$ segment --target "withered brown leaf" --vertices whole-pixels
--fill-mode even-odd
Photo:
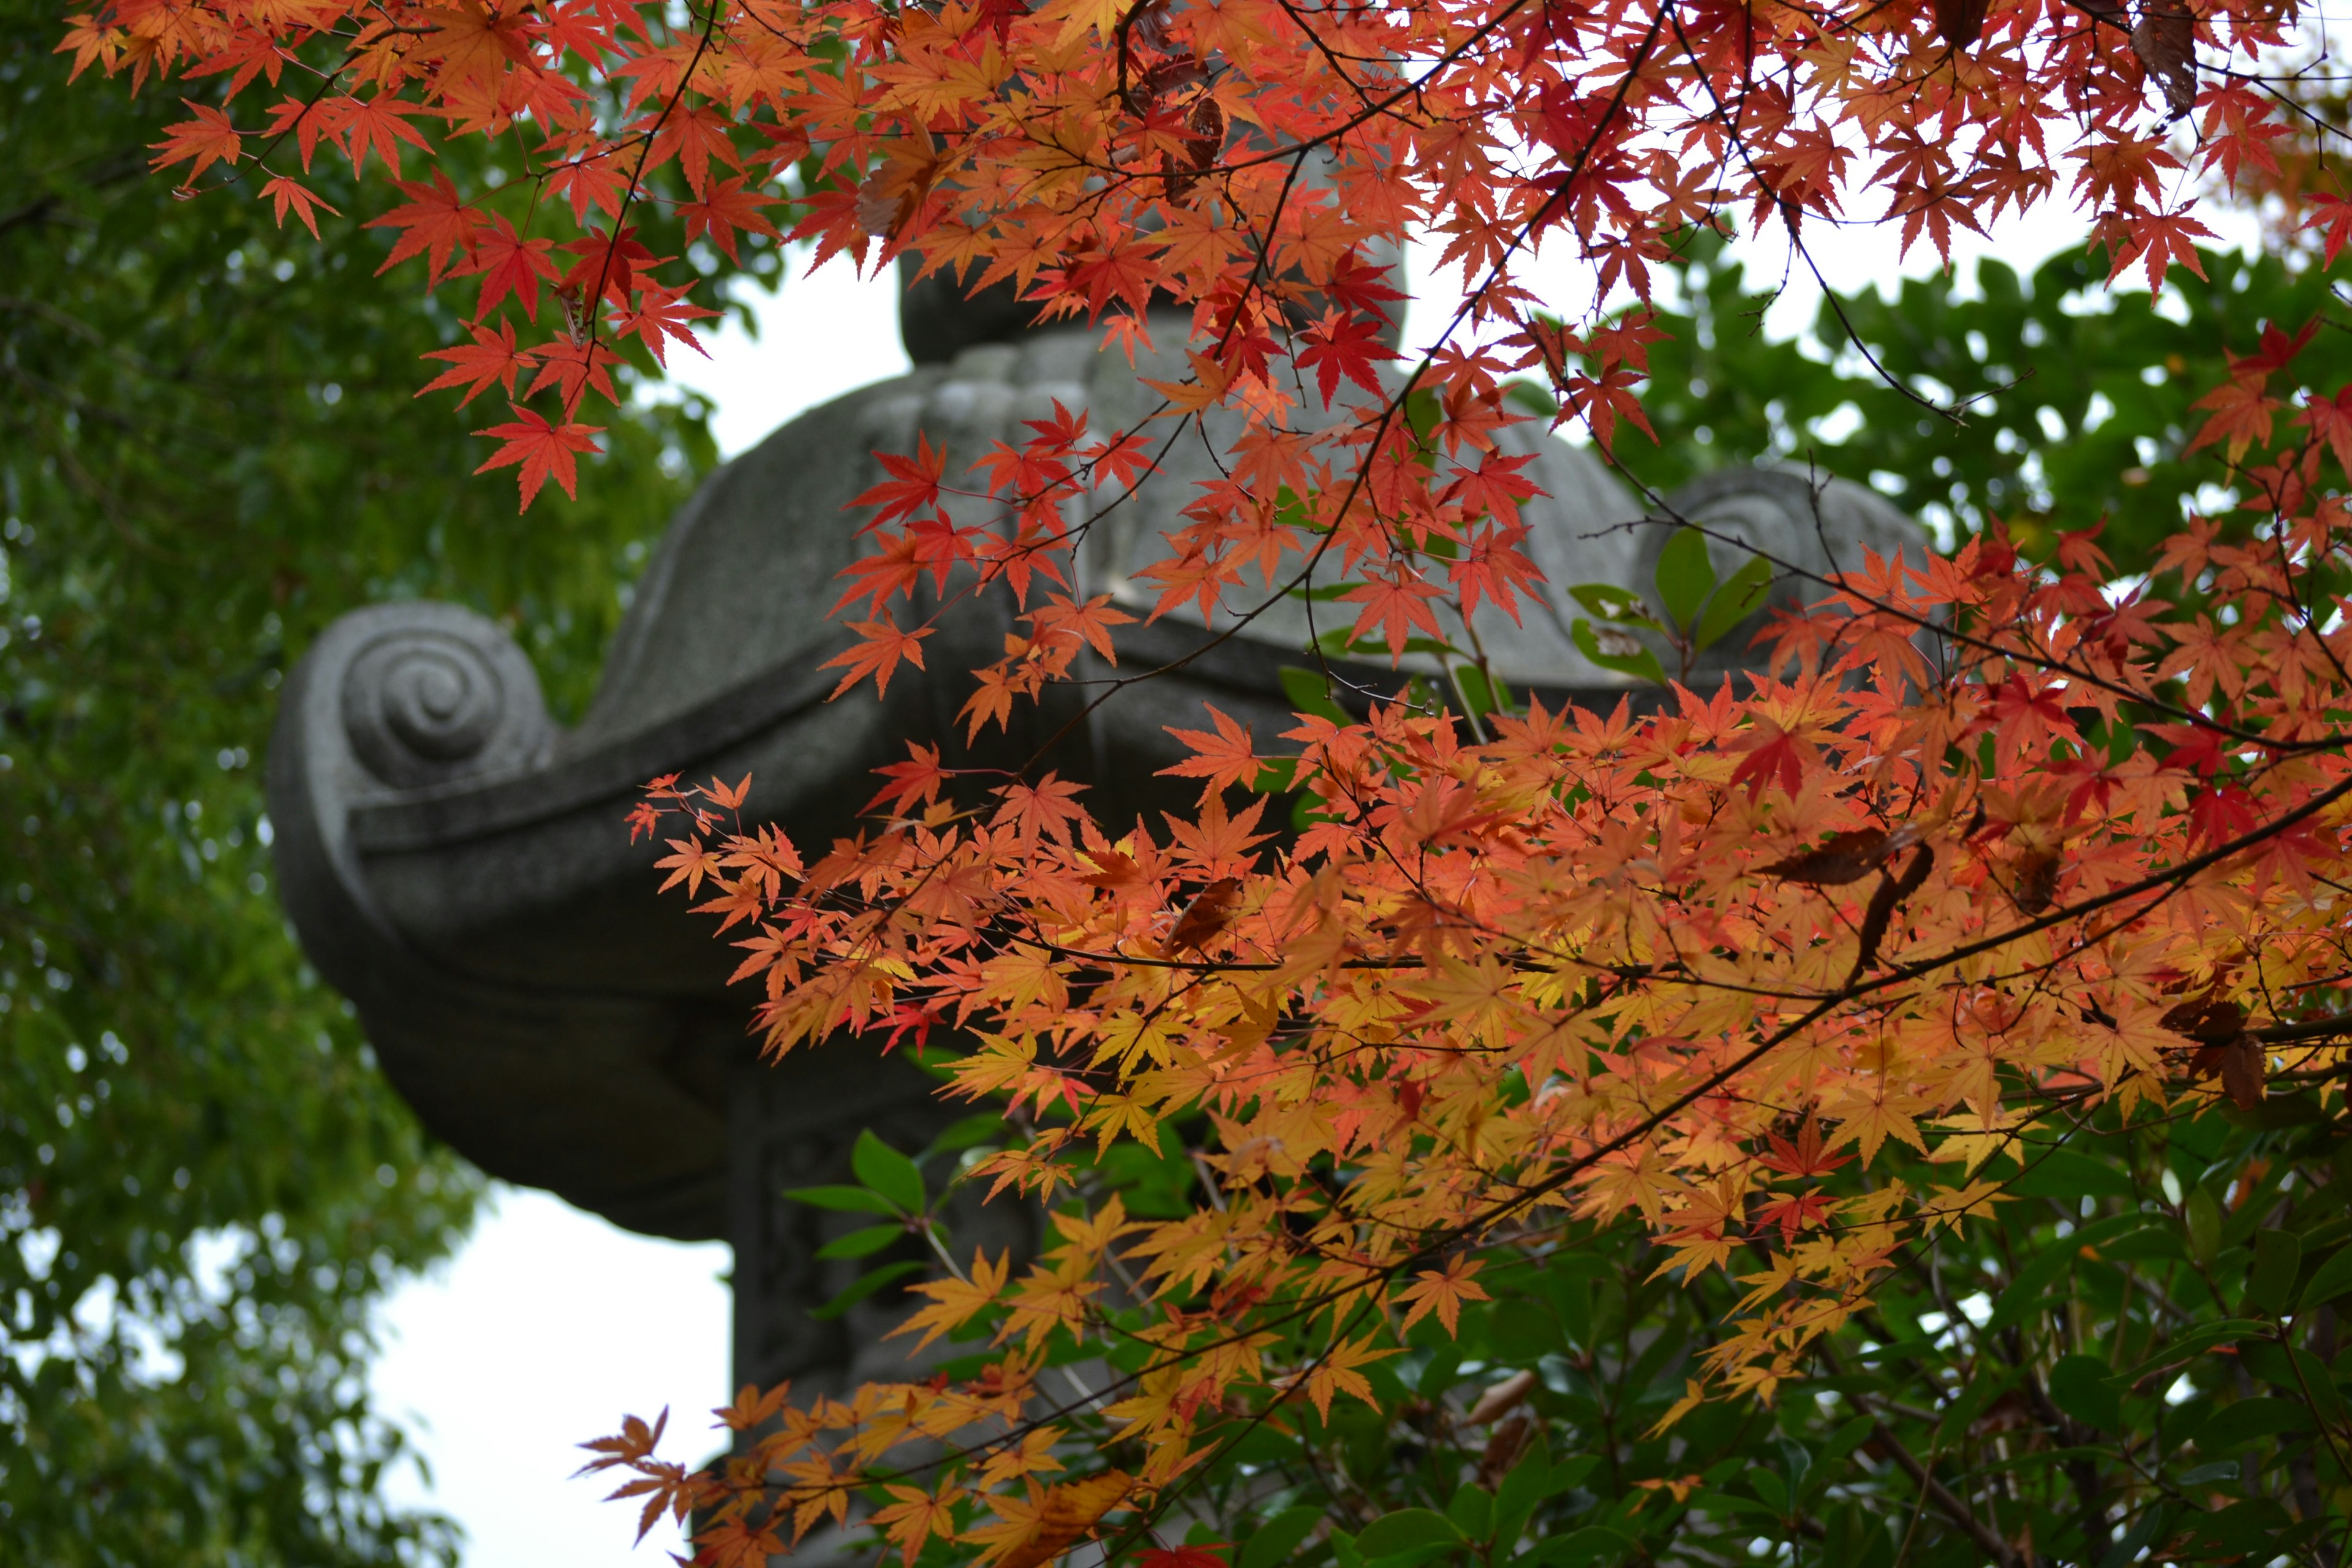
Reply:
[[[2134,53],[2162,87],[2169,108],[2176,116],[2188,113],[2196,99],[2194,23],[2190,12],[2178,0],[2151,0],[2132,29],[2129,39]]]
[[[1229,922],[1239,901],[1242,883],[1236,878],[1222,878],[1209,883],[1192,900],[1163,944],[1159,956],[1171,959],[1188,948],[1200,951]]]
[[[2214,1043],[2230,1041],[2245,1033],[2246,1020],[2242,1006],[2234,1001],[2209,996],[2179,1004],[2166,1012],[2159,1020],[2160,1026],[2200,1042]]]
[[[2036,914],[2048,908],[2054,899],[2056,882],[2062,862],[2057,851],[2046,849],[2031,852],[2021,858],[2017,864],[2011,896],[2020,910],[2028,914]]]
[[[2192,1062],[2191,1072],[2200,1079],[2219,1076],[2225,1092],[2241,1110],[2255,1110],[2266,1096],[2266,1055],[2260,1041],[2250,1033],[2242,1033],[2231,1039],[2200,1045]]]
[[[1971,48],[1980,37],[1990,0],[1934,0],[1933,11],[1939,35],[1948,46],[1963,53]]]
[[[1864,829],[1837,834],[1822,846],[1760,868],[1763,873],[1809,886],[1838,886],[1856,881],[1880,867],[1897,846],[1891,835],[1877,829]]]

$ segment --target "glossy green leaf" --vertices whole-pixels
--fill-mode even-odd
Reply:
[[[1326,1517],[1326,1510],[1320,1506],[1304,1505],[1289,1508],[1267,1520],[1244,1543],[1234,1568],[1273,1568],[1287,1559]]]
[[[1572,641],[1587,658],[1602,668],[1636,676],[1658,685],[1665,684],[1666,677],[1654,654],[1643,647],[1633,653],[1603,653],[1591,623],[1580,618],[1574,622],[1571,630]]]
[[[2352,1291],[2352,1247],[2344,1247],[2322,1260],[2304,1287],[2298,1298],[2298,1310],[2308,1310]]]
[[[783,1194],[792,1200],[820,1208],[836,1211],[894,1215],[902,1213],[902,1208],[882,1194],[862,1187],[844,1185],[825,1185],[789,1190]]]
[[[892,1284],[909,1276],[924,1272],[927,1265],[918,1260],[907,1260],[884,1266],[866,1273],[824,1305],[810,1311],[810,1318],[824,1321],[839,1318],[858,1304]]]
[[[1494,1497],[1486,1489],[1474,1483],[1465,1483],[1456,1490],[1446,1510],[1446,1518],[1462,1535],[1473,1540],[1484,1540],[1492,1529],[1494,1521]]]
[[[926,1206],[926,1188],[919,1169],[910,1158],[887,1145],[868,1129],[861,1131],[852,1150],[852,1168],[859,1180],[908,1214],[919,1213]]]
[[[1771,565],[1760,557],[1751,557],[1716,591],[1692,636],[1696,647],[1702,650],[1713,647],[1763,605],[1775,577]]]
[[[2105,1361],[2085,1354],[2071,1353],[2059,1358],[2048,1375],[2047,1390],[2053,1404],[2076,1420],[2106,1432],[2121,1429],[2121,1396],[2112,1379],[2114,1371]]]
[[[1655,569],[1655,583],[1660,605],[1675,626],[1686,629],[1693,626],[1717,584],[1706,537],[1696,529],[1681,528],[1675,530],[1661,551]]]
[[[1663,629],[1642,595],[1630,589],[1608,584],[1586,584],[1571,586],[1568,591],[1574,600],[1593,616],[1606,621],[1658,629]]]
[[[909,1235],[903,1225],[887,1225],[862,1228],[835,1239],[818,1249],[815,1256],[821,1259],[860,1258],[882,1251]]]
[[[2246,1285],[2242,1310],[2249,1316],[2258,1313],[2275,1317],[2293,1307],[2293,1289],[2301,1267],[2301,1239],[2290,1231],[2266,1228],[2258,1231],[2254,1238],[2254,1260]]]
[[[2239,1400],[2220,1409],[2198,1430],[2197,1444],[2201,1451],[2217,1454],[2248,1442],[2282,1433],[2305,1430],[2313,1425],[2310,1409],[2300,1400],[2273,1396],[2257,1396]]]
[[[1350,716],[1330,696],[1327,679],[1319,672],[1300,667],[1285,665],[1278,668],[1278,677],[1285,695],[1295,711],[1326,719],[1335,724],[1343,726],[1352,722]]]
[[[1357,1534],[1356,1545],[1367,1560],[1387,1558],[1423,1547],[1460,1542],[1465,1537],[1446,1516],[1426,1508],[1410,1508],[1388,1512],[1374,1520]]]

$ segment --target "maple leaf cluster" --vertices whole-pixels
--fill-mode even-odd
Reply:
[[[1236,1425],[1322,1421],[1427,1319],[1452,1331],[1495,1266],[1591,1223],[1646,1229],[1662,1273],[1732,1275],[1740,1299],[1664,1426],[1708,1396],[1773,1398],[1874,1295],[1915,1238],[1991,1216],[2029,1141],[2096,1114],[2142,1120],[2313,1086],[2336,1107],[2352,1063],[2352,936],[2340,905],[2352,860],[2352,527],[2333,429],[2321,416],[2249,434],[2240,470],[2252,538],[2226,543],[2219,518],[2192,518],[2148,578],[2120,584],[2092,533],[2068,535],[2047,565],[2022,560],[1996,526],[1944,559],[1869,562],[1768,631],[1774,668],[1745,695],[1675,688],[1661,710],[1490,710],[1479,739],[1464,716],[1388,703],[1361,723],[1307,713],[1272,751],[1222,717],[1171,772],[1203,784],[1197,813],[1150,825],[1098,822],[1073,785],[959,774],[921,746],[888,771],[877,826],[806,859],[776,828],[731,826],[742,787],[656,785],[639,825],[686,824],[666,864],[740,940],[766,1047],[780,1055],[837,1036],[953,1035],[950,1089],[1020,1131],[966,1178],[1047,1205],[1054,1234],[1034,1261],[977,1256],[923,1283],[899,1333],[982,1346],[982,1370],[792,1405],[782,1389],[724,1415],[740,1457],[709,1476],[637,1470],[669,1508],[704,1510],[713,1562],[782,1550],[863,1492],[892,1499],[870,1521],[909,1563],[935,1542],[962,1561],[1027,1568],[1087,1534],[1139,1542]],[[1112,1148],[1170,1144],[1196,1163],[1205,1199],[1177,1217],[1140,1217],[1086,1178]],[[1294,834],[1267,822],[1265,771],[1278,764],[1312,805]],[[1048,1368],[1091,1355],[1092,1438]],[[2292,377],[2301,342],[2281,333],[2242,374]]]

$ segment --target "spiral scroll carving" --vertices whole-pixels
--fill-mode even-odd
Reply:
[[[371,774],[398,787],[416,787],[525,762],[538,748],[546,722],[536,685],[518,650],[498,633],[494,642],[472,628],[411,626],[389,632],[367,644],[348,664],[341,691],[342,722],[353,753]]]

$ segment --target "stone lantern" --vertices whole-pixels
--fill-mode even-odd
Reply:
[[[808,1316],[862,1267],[815,1259],[832,1216],[793,1204],[786,1189],[846,1179],[849,1145],[865,1127],[909,1150],[960,1115],[908,1062],[847,1040],[763,1066],[745,1033],[751,999],[727,987],[735,953],[677,898],[657,897],[653,849],[630,843],[623,816],[649,778],[752,777],[748,816],[781,822],[803,847],[854,831],[877,765],[902,759],[910,737],[982,765],[1027,758],[1076,710],[1047,708],[975,754],[955,721],[971,668],[1001,653],[1010,614],[993,599],[965,602],[926,645],[929,675],[900,674],[887,697],[825,700],[837,675],[819,667],[850,640],[825,614],[859,545],[846,503],[884,475],[871,453],[912,451],[919,431],[960,464],[1061,405],[1087,415],[1097,433],[1136,426],[1157,397],[1141,379],[1181,377],[1184,317],[1154,317],[1159,363],[1101,351],[1085,326],[1039,326],[1002,300],[966,300],[937,282],[905,296],[900,324],[916,368],[807,412],[713,475],[672,521],[616,636],[594,704],[572,730],[550,721],[529,658],[492,621],[447,605],[396,602],[347,615],[318,639],[285,687],[268,778],[282,897],[320,973],[352,1001],[383,1068],[428,1128],[494,1176],[552,1192],[630,1230],[733,1246],[735,1381],[839,1388],[895,1359],[875,1338],[892,1313],[873,1305],[830,1322]],[[1120,673],[1191,661],[1119,693],[1059,738],[1046,761],[1114,823],[1191,798],[1152,775],[1180,752],[1163,726],[1204,727],[1207,702],[1272,738],[1291,722],[1278,672],[1307,643],[1306,605],[1287,601],[1213,647],[1198,614],[1142,624],[1153,596],[1134,580],[1216,458],[1198,436],[1175,443],[1160,475],[1094,528],[1069,564],[1085,594],[1110,593],[1139,614],[1117,637]],[[1500,436],[1548,496],[1528,506],[1528,550],[1549,583],[1518,624],[1482,610],[1477,630],[1505,677],[1550,701],[1615,701],[1628,686],[1575,651],[1567,584],[1644,584],[1664,533],[1596,459],[1528,424]],[[1921,531],[1864,488],[1769,470],[1737,470],[1701,480],[1675,507],[1817,570],[1859,564],[1860,545],[1919,553]],[[1398,677],[1382,663],[1350,671],[1365,690],[1393,690]]]

